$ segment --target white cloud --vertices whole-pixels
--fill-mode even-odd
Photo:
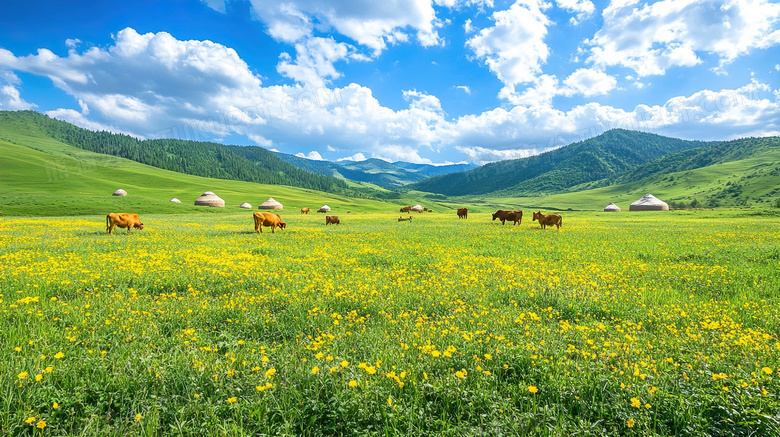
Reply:
[[[613,77],[608,75],[602,71],[591,69],[586,69],[582,68],[577,70],[568,77],[563,82],[566,87],[563,91],[563,95],[581,95],[588,97],[599,95],[604,95],[615,88],[617,84],[617,80]]]
[[[469,95],[471,94],[471,90],[469,86],[467,85],[461,85],[459,86],[455,86],[456,89],[459,89]]]
[[[532,82],[542,72],[541,68],[548,58],[549,50],[544,41],[550,21],[543,12],[549,5],[539,0],[517,0],[509,9],[494,12],[492,16],[494,26],[483,29],[476,35],[467,41],[466,45],[472,50],[478,59],[482,60],[504,85],[499,94],[502,98],[510,99],[516,94],[515,85]]]
[[[570,21],[573,25],[577,25],[584,20],[592,16],[595,11],[595,6],[591,0],[555,0],[558,7],[576,15],[576,17],[572,17]]]
[[[226,13],[226,0],[201,0],[201,2],[205,4],[210,8],[218,12],[222,13]]]
[[[340,60],[346,59],[350,51],[350,46],[343,43],[338,43],[331,38],[312,37],[299,43],[295,44],[296,58],[294,62],[288,53],[283,53],[280,57],[280,62],[277,67],[277,71],[284,76],[289,77],[300,83],[314,87],[323,87],[328,79],[336,79],[342,75],[336,70],[333,64]]]
[[[311,151],[310,153],[306,154],[300,153],[296,153],[295,156],[297,157],[318,161],[323,161],[325,160],[318,151]]]
[[[36,107],[36,105],[28,102],[21,98],[21,94],[19,90],[16,86],[21,84],[21,80],[11,71],[0,69],[0,110],[28,110]],[[1,48],[0,50],[0,56],[3,55]],[[0,67],[2,64],[2,59],[0,59]]]
[[[664,0],[651,4],[640,3],[636,0],[614,1],[603,11],[604,25],[587,44],[591,46],[589,61],[599,66],[612,66],[617,65],[633,69],[639,76],[662,75],[670,67],[688,67],[702,63],[698,53],[712,53],[720,59],[719,72],[738,57],[757,49],[764,49],[780,43],[780,31],[777,26],[780,19],[780,4],[762,0]]]
[[[562,112],[547,103],[565,90],[573,95],[608,91],[613,84],[609,76],[598,70],[579,69],[561,83],[554,76],[541,74],[534,78],[533,86],[516,97],[518,104],[451,119],[437,96],[411,89],[403,93],[407,107],[395,110],[382,105],[367,87],[351,84],[341,88],[312,89],[301,86],[264,86],[232,49],[206,41],[180,41],[165,33],[140,35],[130,28],[119,32],[112,47],[92,48],[60,57],[45,49],[35,55],[18,57],[0,48],[0,71],[21,71],[48,77],[79,104],[81,111],[64,108],[48,114],[91,129],[103,129],[147,138],[168,137],[211,141],[232,133],[245,136],[260,145],[284,151],[307,144],[337,145],[326,149],[356,159],[370,157],[428,163],[457,149],[473,160],[483,161],[545,150],[596,135],[612,127],[654,131],[665,135],[707,139],[724,139],[740,136],[779,134],[780,106],[776,89],[757,81],[737,89],[704,91],[669,99],[665,104],[624,109],[591,102]],[[20,89],[19,78],[11,73],[4,76],[12,88]]]
[[[455,148],[469,157],[467,162],[482,165],[492,162],[505,160],[525,158],[545,152],[545,149],[524,148],[520,149],[492,149],[478,146],[470,147],[464,147],[456,146]]]
[[[353,161],[357,162],[364,161],[367,159],[363,153],[356,153],[354,155],[337,159],[337,162],[346,161]]]

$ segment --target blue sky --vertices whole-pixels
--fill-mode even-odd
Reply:
[[[266,147],[287,153],[327,160],[377,158],[430,163],[465,162],[480,163],[527,156],[621,127],[688,139],[714,140],[780,134],[780,3],[764,0],[727,1],[457,0],[328,1],[324,0],[83,1],[71,2],[28,0],[0,3],[0,109],[32,109],[86,128],[126,133],[143,138],[170,137]]]

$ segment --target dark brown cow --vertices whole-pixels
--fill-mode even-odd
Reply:
[[[253,214],[254,222],[254,228],[256,233],[262,233],[262,228],[263,226],[272,228],[272,233],[275,233],[275,230],[278,226],[281,230],[286,228],[286,223],[282,221],[280,216],[275,213],[266,213],[256,212]]]
[[[130,213],[111,213],[106,216],[106,231],[111,234],[116,226],[123,228],[127,228],[128,235],[133,228],[143,230],[144,226],[140,220],[138,214]]]
[[[400,216],[399,215],[398,222],[405,221],[409,221],[411,224],[413,217],[409,216],[408,218],[404,218]]]
[[[307,207],[303,208],[301,208],[301,214],[309,214],[307,213],[311,210]]]
[[[400,212],[407,212],[407,213],[412,211],[412,206],[405,206],[400,209]]]
[[[513,226],[517,225],[522,223],[522,218],[523,214],[522,210],[499,210],[492,214],[493,220],[500,219],[503,226],[506,221],[512,221],[514,222]]]
[[[559,230],[562,225],[562,216],[558,214],[543,214],[539,211],[533,213],[533,217],[532,221],[538,221],[540,224],[542,229],[546,229],[546,226],[551,226],[555,225]]]
[[[459,218],[467,219],[468,209],[466,208],[458,208],[457,211],[458,218],[461,219]]]
[[[335,225],[340,224],[340,220],[338,216],[326,216],[326,220],[325,224],[327,225],[330,224],[334,224]]]

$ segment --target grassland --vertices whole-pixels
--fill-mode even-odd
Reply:
[[[780,435],[780,296],[780,237],[774,217],[733,212],[679,211],[667,213],[564,213],[564,229],[542,231],[527,219],[521,227],[503,226],[481,213],[459,221],[454,214],[417,215],[412,223],[397,223],[394,212],[345,215],[340,226],[325,226],[321,215],[284,214],[288,230],[253,234],[250,212],[144,215],[145,230],[106,236],[103,215],[55,218],[0,218],[0,376],[4,382],[0,399],[0,434],[7,435],[507,435]]]

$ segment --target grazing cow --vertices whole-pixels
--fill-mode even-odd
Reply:
[[[281,230],[286,228],[286,223],[282,221],[280,216],[275,213],[266,213],[256,212],[253,214],[255,233],[262,233],[262,228],[263,226],[272,228],[272,233],[275,233],[275,230],[278,226]]]
[[[409,216],[408,218],[404,218],[400,216],[399,215],[398,222],[405,221],[409,221],[411,224],[413,217]]]
[[[303,208],[301,208],[301,214],[309,214],[307,213],[311,210],[307,207]]]
[[[412,211],[412,206],[405,206],[400,209],[400,212],[404,213],[405,212],[407,213]]]
[[[540,224],[542,229],[546,229],[546,226],[551,226],[555,225],[559,230],[562,225],[562,216],[558,214],[543,214],[539,211],[533,213],[533,217],[532,221],[538,221]]]
[[[514,222],[513,226],[517,225],[522,223],[522,218],[523,214],[522,210],[499,210],[492,214],[493,220],[500,219],[503,226],[506,221],[512,221]]]
[[[326,213],[330,211],[329,209],[327,209],[321,208],[317,210],[317,213]]]
[[[457,211],[458,218],[461,219],[459,218],[467,219],[468,209],[466,208],[458,208]]]
[[[340,220],[338,216],[326,216],[326,220],[325,224],[327,225],[330,224],[334,224],[335,225],[340,224]]]
[[[106,216],[106,231],[111,234],[116,226],[123,228],[127,228],[127,233],[129,234],[132,228],[143,230],[144,226],[140,220],[138,214],[130,213],[111,213]]]

